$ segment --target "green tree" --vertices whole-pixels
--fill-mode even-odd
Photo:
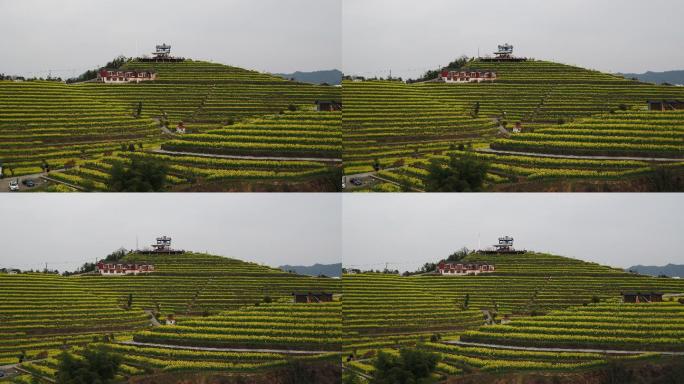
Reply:
[[[376,384],[417,384],[427,382],[431,374],[435,369],[439,360],[439,355],[431,352],[414,349],[405,348],[400,350],[399,356],[392,355],[384,352],[379,352],[374,365],[375,371],[371,383]]]
[[[82,352],[83,359],[76,359],[70,352],[63,352],[59,357],[58,369],[56,375],[56,382],[59,384],[106,384],[111,382],[117,372],[122,360],[120,356],[109,352],[102,347],[95,349],[91,348],[87,348]]]
[[[136,118],[140,118],[142,113],[142,110],[143,106],[142,101],[139,101],[136,108],[135,115]]]
[[[472,117],[478,117],[480,109],[480,102],[478,101],[474,104],[472,112]]]
[[[338,166],[330,166],[321,179],[322,187],[323,191],[334,192],[342,192],[342,179],[344,175],[342,167]]]
[[[447,257],[446,261],[449,261],[454,262],[459,261],[466,257],[470,252],[470,250],[466,247],[462,247],[462,248],[454,252]]]
[[[127,309],[131,309],[132,308],[133,300],[133,294],[131,293],[129,293],[127,301]]]
[[[120,163],[115,163],[112,167],[110,173],[110,177],[107,183],[109,190],[117,192],[154,192],[163,190],[166,180],[166,176],[168,169],[166,165],[154,159],[147,159],[133,158],[129,166],[125,166]]]
[[[426,191],[431,192],[472,192],[481,191],[489,165],[471,155],[464,155],[460,157],[452,154],[445,168],[437,159],[433,159],[428,168],[428,174],[426,180]]]
[[[461,306],[461,309],[466,310],[469,308],[469,304],[470,298],[469,293],[466,293],[465,297],[464,298],[463,302]]]

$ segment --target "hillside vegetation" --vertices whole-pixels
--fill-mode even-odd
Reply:
[[[346,364],[353,371],[372,375],[375,354],[379,351],[393,351],[397,348],[411,346],[439,353],[441,361],[437,368],[438,375],[449,376],[473,372],[530,371],[568,371],[606,366],[610,358],[600,353],[580,352],[525,351],[451,344],[459,340],[518,346],[563,346],[572,348],[593,347],[647,351],[674,350],[681,344],[682,330],[678,319],[684,306],[676,301],[642,305],[620,304],[622,291],[661,292],[684,295],[684,284],[681,280],[640,276],[597,264],[549,254],[527,253],[515,255],[468,255],[462,262],[484,262],[496,265],[496,272],[472,276],[443,276],[432,274],[409,276],[373,273],[345,275],[343,279],[343,307],[344,351],[357,357]],[[626,359],[655,359],[657,354],[637,354]],[[505,318],[511,321],[506,324],[499,324]]]
[[[67,171],[52,174],[53,178],[82,190],[107,190],[110,164],[133,155],[147,156],[159,148],[185,153],[181,159],[158,158],[173,169],[167,180],[167,189],[248,189],[243,185],[231,186],[231,182],[300,184],[294,188],[312,188],[301,183],[319,179],[330,172],[331,159],[339,161],[341,148],[340,113],[313,113],[315,100],[340,100],[341,92],[338,87],[309,85],[285,80],[279,77],[215,63],[188,60],[176,63],[148,63],[129,61],[121,68],[156,71],[158,80],[136,84],[107,84],[92,82],[69,84],[36,81],[20,83],[0,80],[0,161],[4,165],[6,178],[41,172],[46,162],[50,169],[73,168]],[[184,123],[188,134],[175,136],[176,124]],[[284,157],[283,161],[274,161],[273,157]],[[167,126],[170,133],[164,133],[162,126]],[[216,155],[239,156],[232,159]]]
[[[0,303],[0,365],[16,364],[23,355],[21,368],[35,375],[54,379],[58,368],[59,354],[65,351],[80,360],[86,347],[100,347],[121,355],[123,363],[118,372],[118,379],[144,375],[152,377],[170,372],[201,374],[212,372],[253,374],[289,367],[295,360],[305,364],[329,363],[338,360],[341,340],[340,302],[309,304],[293,304],[292,292],[341,292],[340,280],[302,276],[285,272],[278,269],[218,256],[196,253],[172,255],[147,255],[132,253],[117,261],[121,263],[145,262],[154,264],[157,272],[132,276],[104,276],[89,274],[66,277],[49,274],[0,274],[0,291],[4,299]],[[153,315],[163,323],[168,315],[174,315],[178,325],[154,326]],[[289,350],[301,350],[301,354],[292,356]]]
[[[428,165],[433,161],[446,165],[449,156],[469,154],[490,165],[486,188],[496,190],[500,186],[518,186],[523,190],[550,187],[560,181],[615,182],[626,178],[642,178],[654,174],[654,167],[663,167],[676,174],[681,174],[684,167],[684,122],[681,111],[647,112],[646,100],[684,99],[684,88],[647,84],[596,71],[544,61],[510,62],[483,62],[473,59],[463,69],[498,72],[496,82],[452,84],[433,82],[407,84],[391,81],[344,82],[345,115],[343,129],[345,173],[349,175],[372,171],[379,165],[383,170],[376,175],[382,179],[418,190],[425,190]],[[523,133],[511,133],[515,123],[521,123]],[[575,156],[606,156],[606,158],[579,158]],[[617,185],[617,190],[634,186]],[[666,161],[653,162],[651,158],[659,158]]]

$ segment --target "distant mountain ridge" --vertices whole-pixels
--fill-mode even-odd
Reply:
[[[293,79],[296,81],[315,84],[319,84],[326,83],[332,85],[337,85],[341,84],[342,78],[342,72],[336,69],[331,70],[324,70],[308,72],[304,72],[298,71],[293,73],[285,74],[274,74],[275,76],[279,76],[288,79]]]
[[[631,73],[619,73],[617,74],[626,78],[636,78],[642,82],[646,82],[659,84],[666,83],[679,85],[684,84],[684,70],[675,70],[671,71],[656,72],[648,71],[644,73],[639,74]]]
[[[321,264],[317,263],[311,266],[299,266],[285,265],[278,267],[284,271],[293,271],[299,274],[305,275],[314,276],[324,275],[330,277],[341,277],[342,263],[330,264]]]
[[[670,264],[663,266],[647,266],[639,265],[633,266],[627,269],[638,273],[646,275],[655,276],[664,275],[672,277],[680,277],[684,278],[684,265]]]

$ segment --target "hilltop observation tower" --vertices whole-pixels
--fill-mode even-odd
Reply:
[[[526,250],[516,250],[513,246],[514,238],[510,236],[506,235],[498,238],[498,243],[487,249],[483,250],[479,250],[478,253],[489,254],[519,254],[526,253]]]
[[[527,58],[521,57],[514,57],[513,52],[514,46],[508,43],[497,46],[497,51],[493,52],[494,57],[488,56],[483,58],[479,58],[480,61],[489,62],[514,61],[513,62],[527,61]]]
[[[153,57],[158,60],[163,60],[171,58],[171,46],[166,44],[167,43],[164,43],[160,45],[156,45],[156,47],[155,52],[152,53]]]
[[[148,62],[178,62],[186,60],[181,57],[177,57],[171,56],[171,46],[165,43],[155,45],[155,51],[151,53],[152,57],[146,56],[138,58],[139,61]]]
[[[140,253],[145,254],[181,254],[185,252],[182,250],[176,250],[171,247],[172,238],[164,235],[156,238],[156,243],[151,245],[152,249],[148,249],[139,251]]]
[[[506,43],[502,45],[498,45],[498,50],[493,54],[499,59],[508,59],[513,58],[513,45],[511,45],[507,43]]]

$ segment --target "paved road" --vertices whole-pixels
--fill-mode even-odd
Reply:
[[[203,351],[234,352],[250,352],[269,353],[292,354],[302,354],[300,355],[310,354],[339,353],[339,351],[321,351],[299,350],[266,349],[235,348],[225,348],[203,347],[197,347],[177,345],[160,344],[152,343],[147,343],[131,341],[125,341],[118,344],[124,344],[147,347],[178,349]]]
[[[41,183],[41,176],[49,175],[44,172],[42,173],[33,174],[11,177],[6,177],[0,180],[0,192],[9,192],[9,183],[10,181],[19,179],[20,187],[20,191],[30,190],[34,188],[29,188],[22,184],[21,185],[21,181],[27,179],[33,179],[36,183],[38,187]],[[57,172],[64,171],[64,169],[58,169],[50,172]]]
[[[366,178],[373,177],[379,172],[377,171],[371,171],[369,172],[353,174],[348,174],[344,175],[348,183],[351,178],[358,178],[362,179]],[[402,167],[392,167],[388,168],[380,169],[389,171],[394,170],[401,168]]]
[[[171,151],[159,149],[150,152],[154,153],[172,155],[178,155],[202,157],[236,159],[259,160],[264,160],[285,161],[292,160],[307,161],[330,162],[338,163],[342,161],[342,159],[334,158],[318,158],[314,157],[310,158],[306,157],[287,157],[265,156],[252,156],[230,155],[209,154],[205,153],[199,153],[175,151]]]
[[[479,343],[459,341],[453,340],[455,341],[444,341],[445,344],[453,344],[465,346],[469,346],[484,347],[500,349],[522,350],[529,351],[561,352],[574,352],[591,353],[614,354],[632,354],[655,353],[667,355],[680,355],[684,356],[684,352],[674,351],[641,351],[619,350],[587,349],[589,348],[552,348],[530,347],[513,346],[496,344]]]
[[[632,160],[641,161],[664,162],[680,162],[684,161],[684,158],[663,158],[641,157],[617,156],[599,156],[577,155],[546,154],[530,152],[521,152],[515,151],[497,150],[489,148],[481,148],[475,150],[478,152],[505,154],[525,156],[560,158],[578,159],[599,160]]]

